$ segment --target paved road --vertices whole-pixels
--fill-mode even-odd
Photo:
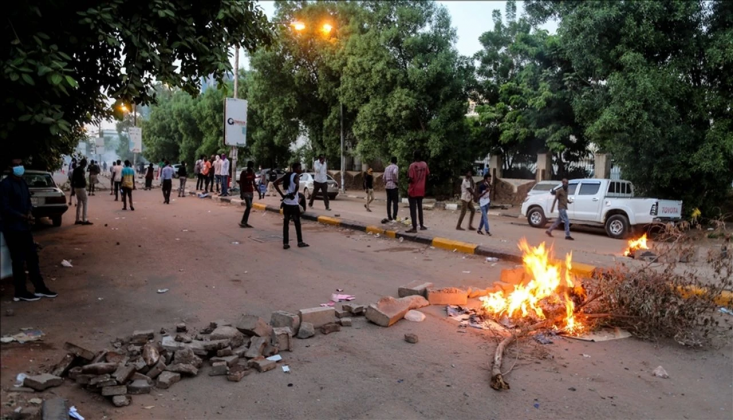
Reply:
[[[236,227],[242,208],[194,198],[174,198],[171,205],[163,205],[160,190],[135,192],[135,212],[126,212],[106,194],[90,198],[89,214],[94,226],[74,226],[68,217],[61,228],[39,227],[35,239],[46,246],[41,255],[43,271],[50,286],[61,294],[57,299],[23,304],[9,303],[13,287],[5,283],[0,292],[0,312],[15,309],[15,317],[3,317],[0,330],[4,336],[23,327],[38,327],[46,333],[44,343],[0,346],[2,401],[9,401],[8,393],[18,372],[39,370],[63,356],[62,343],[69,340],[94,349],[109,347],[109,341],[138,329],[159,329],[183,321],[199,329],[216,319],[236,320],[244,312],[267,317],[276,309],[295,311],[325,302],[338,287],[357,296],[357,303],[370,303],[385,295],[396,295],[397,286],[418,278],[443,286],[487,286],[496,281],[504,264],[491,265],[481,259],[309,223],[303,226],[309,249],[281,249],[281,221],[277,214],[253,212],[251,230]],[[87,419],[112,418],[464,418],[729,418],[733,407],[729,392],[733,377],[730,343],[717,351],[693,352],[668,342],[652,344],[631,339],[590,344],[562,338],[547,347],[529,341],[507,357],[518,363],[508,378],[513,388],[501,394],[488,388],[490,360],[497,342],[482,331],[460,329],[439,307],[428,307],[422,324],[402,321],[387,330],[357,319],[353,327],[331,335],[295,342],[295,352],[282,354],[293,371],[288,375],[279,370],[249,376],[239,383],[229,383],[222,377],[208,377],[206,368],[196,378],[183,380],[168,390],[156,390],[150,395],[134,396],[133,406],[119,409],[68,382],[43,394],[67,396]],[[652,369],[662,364],[672,377],[666,380],[651,377]],[[406,332],[416,333],[421,341],[413,346],[402,339]],[[61,259],[71,260],[74,268],[60,268]],[[20,394],[14,400],[27,400],[35,395]],[[16,406],[2,406],[3,415]],[[163,295],[155,292],[164,287],[170,290]]]

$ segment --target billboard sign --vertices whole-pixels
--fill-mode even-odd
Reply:
[[[141,153],[142,145],[142,129],[139,127],[130,127],[128,130],[130,140],[129,142],[130,152],[135,153]]]
[[[247,118],[247,113],[248,101],[234,98],[226,98],[225,105],[224,128],[224,133],[225,145],[242,147],[246,146]]]

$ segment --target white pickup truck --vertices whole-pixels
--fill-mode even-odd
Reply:
[[[569,181],[568,194],[569,202],[567,211],[571,224],[603,226],[608,236],[618,239],[624,238],[633,230],[640,230],[654,223],[682,220],[682,201],[662,200],[651,198],[635,198],[633,184],[628,181],[601,179],[575,179]],[[557,205],[551,213],[554,197],[551,192],[541,194],[527,196],[521,208],[521,216],[526,216],[529,224],[539,229],[547,225],[549,219],[554,219],[558,217]]]

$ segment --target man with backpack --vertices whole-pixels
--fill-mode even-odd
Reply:
[[[301,164],[297,162],[292,165],[292,172],[288,172],[282,177],[274,182],[274,187],[283,198],[282,205],[284,219],[283,224],[283,249],[289,249],[289,223],[292,218],[296,230],[296,234],[299,248],[304,248],[310,246],[303,241],[300,221],[301,203],[305,203],[299,197],[302,195],[298,193],[300,177],[302,170]],[[279,188],[281,183],[285,189],[285,195]]]
[[[476,211],[473,204],[475,192],[476,191],[473,179],[473,174],[472,170],[468,170],[465,177],[462,182],[461,187],[461,194],[460,198],[461,210],[456,229],[463,232],[462,223],[468,209],[470,212],[469,225],[468,230],[474,230],[473,223]]]

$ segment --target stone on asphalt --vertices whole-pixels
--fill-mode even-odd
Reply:
[[[186,347],[181,342],[177,341],[171,336],[164,336],[161,341],[161,344],[164,349],[170,352],[175,352]]]
[[[24,379],[23,386],[31,388],[37,391],[42,391],[49,388],[59,386],[63,383],[63,378],[53,375],[46,373],[38,375],[32,376],[28,376]]]
[[[133,359],[129,364],[135,367],[136,371],[143,373],[147,373],[148,369],[147,365],[141,357],[136,357],[138,358]]]
[[[107,350],[103,350],[98,352],[97,352],[94,359],[93,359],[91,363],[93,364],[100,363],[104,362],[106,359]]]
[[[134,395],[149,394],[151,390],[151,385],[145,380],[140,379],[132,381],[129,385],[127,385],[129,395]]]
[[[347,311],[343,310],[339,311],[338,310],[334,312],[336,313],[335,314],[338,319],[349,316],[351,314]]]
[[[131,365],[124,366],[120,364],[116,371],[112,374],[112,378],[120,384],[124,384],[128,382],[136,372],[135,366]]]
[[[313,337],[315,334],[315,329],[313,325],[309,322],[302,322],[299,329],[298,333],[296,337],[300,339],[305,339]]]
[[[343,304],[342,305],[342,309],[346,311],[355,316],[363,315],[365,313],[365,309],[364,305],[362,305],[351,303],[345,303]]]
[[[438,289],[428,289],[428,302],[432,305],[463,305],[467,304],[467,300],[468,294],[466,290],[450,287],[446,288]]]
[[[99,375],[94,377],[89,383],[90,386],[98,386],[98,384],[103,383],[108,381],[113,378],[108,374],[102,374],[104,375]],[[110,385],[105,385],[108,386]]]
[[[69,417],[68,412],[68,401],[63,398],[51,398],[53,399],[44,400],[42,406],[42,416],[43,420],[68,420]]]
[[[120,352],[110,351],[105,356],[105,361],[109,363],[124,363],[128,358],[126,354]]]
[[[245,353],[245,357],[250,358],[254,358],[262,355],[267,343],[268,338],[262,337],[253,337],[251,341],[249,349]]]
[[[233,352],[231,347],[228,347],[217,351],[217,356],[220,357],[230,356],[233,355]]]
[[[149,370],[146,374],[146,376],[152,379],[154,379],[164,371],[165,371],[166,367],[167,367],[163,360],[159,360],[159,362]]]
[[[281,351],[292,351],[292,341],[293,333],[290,327],[277,327],[273,328],[273,332],[272,336],[271,343]]]
[[[123,385],[118,385],[116,386],[110,386],[102,388],[101,392],[102,396],[110,397],[111,396],[123,395],[127,394],[127,386]]]
[[[152,386],[154,383],[154,379],[146,375],[139,373],[135,373],[131,379],[133,381],[139,380],[143,380],[145,381]]]
[[[416,334],[412,333],[407,333],[403,336],[406,342],[414,344],[418,342],[418,337]]]
[[[239,358],[238,356],[232,355],[233,356],[216,357],[212,357],[210,360],[211,363],[222,362],[226,363],[229,367],[235,364]]]
[[[343,317],[345,318],[341,318],[340,321],[341,326],[348,327],[352,326],[352,318],[348,317]]]
[[[86,349],[71,343],[66,342],[63,347],[63,348],[76,356],[81,358],[87,361],[87,362],[91,362],[95,357],[95,353]]]
[[[220,376],[227,375],[229,372],[229,367],[227,363],[223,361],[212,362],[212,366],[208,374],[210,376]]]
[[[196,376],[198,373],[198,369],[194,366],[190,364],[183,364],[179,363],[177,364],[173,364],[166,367],[166,371],[178,373],[191,376]],[[161,372],[161,376],[163,375]]]
[[[289,327],[294,334],[296,334],[300,326],[300,319],[298,315],[290,313],[286,311],[274,311],[271,316],[270,325],[275,328]]]
[[[133,332],[131,340],[131,344],[142,345],[147,343],[148,341],[153,339],[155,335],[154,330],[137,330]]]
[[[175,353],[172,362],[174,364],[189,364],[197,368],[201,367],[203,363],[202,359],[195,355],[193,351],[189,348],[185,348],[176,352]]]
[[[324,325],[320,327],[320,330],[322,334],[327,335],[334,332],[338,332],[341,330],[341,326],[337,323],[333,322],[334,323],[329,323]]]
[[[246,315],[246,314],[241,317],[236,326],[239,331],[250,336],[269,337],[272,332],[272,328],[266,321],[259,317],[254,315]]]
[[[89,364],[82,367],[82,373],[87,374],[101,375],[106,374],[110,374],[116,371],[119,365],[115,363],[97,363],[95,364]]]
[[[427,290],[433,287],[433,283],[429,282],[419,281],[421,280],[416,280],[398,288],[398,297],[404,297],[414,295],[419,295],[427,298]]]
[[[151,367],[156,364],[157,364],[160,359],[160,354],[156,346],[152,343],[148,343],[143,346],[142,353],[142,357],[145,362],[147,366]]]
[[[73,366],[76,360],[76,356],[70,353],[64,356],[57,364],[53,366],[50,372],[53,375],[61,377],[67,376],[69,371]]]
[[[366,318],[370,321],[380,326],[388,327],[402,319],[407,312],[412,309],[417,309],[428,305],[428,301],[421,296],[416,295],[412,295],[402,298],[396,299],[389,296],[381,298],[376,304],[369,305],[366,312]]]
[[[272,370],[276,368],[276,362],[265,358],[263,359],[255,360],[253,364],[255,368],[258,372],[264,372]]]
[[[191,343],[193,340],[190,335],[184,334],[176,334],[175,338],[173,339],[177,342],[187,343]]]
[[[81,366],[77,366],[73,368],[71,368],[68,372],[67,377],[73,380],[76,380],[76,377],[83,372]]]
[[[236,365],[230,369],[229,373],[227,376],[227,381],[237,382],[241,381],[245,377],[252,373],[252,370],[246,368],[240,365]]]
[[[316,307],[318,308],[301,309],[299,313],[301,324],[307,322],[311,324],[316,328],[319,328],[324,325],[336,321],[335,309],[331,307]]]
[[[162,389],[167,389],[181,379],[181,375],[173,372],[165,371],[160,374],[157,379],[156,383],[156,387]]]
[[[82,385],[87,385],[90,383],[92,379],[96,377],[98,375],[86,374],[77,374],[74,379],[77,384]]]
[[[215,340],[199,342],[200,341],[194,341],[190,344],[193,345],[199,343],[207,355],[209,351],[214,351],[228,347],[232,345],[232,340],[226,339],[222,339],[220,340]],[[198,354],[192,345],[191,347],[197,355]]]
[[[179,323],[175,325],[176,331],[176,332],[180,333],[184,333],[187,332],[187,327],[185,323]]]
[[[232,355],[234,355],[241,358],[242,356],[243,358],[245,354],[249,347],[247,346],[249,345],[243,345],[232,350]]]
[[[119,407],[123,407],[128,406],[132,403],[132,399],[133,398],[128,395],[117,395],[112,398],[112,402],[114,406]]]

